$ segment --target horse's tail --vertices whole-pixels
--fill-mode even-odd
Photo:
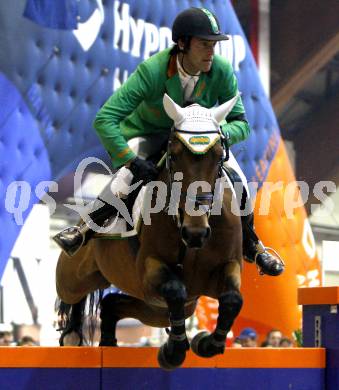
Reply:
[[[103,295],[104,290],[96,290],[83,298],[82,300],[75,304],[67,304],[57,297],[56,306],[56,310],[58,314],[58,323],[59,331],[63,331],[63,333],[69,333],[74,331],[83,337],[85,344],[93,345],[95,336],[95,332],[98,324],[98,311]]]

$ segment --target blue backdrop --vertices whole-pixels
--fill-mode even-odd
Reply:
[[[266,176],[280,139],[277,123],[269,101],[261,86],[255,64],[244,35],[229,0],[199,1],[169,0],[165,2],[161,0],[83,0],[79,2],[75,0],[12,0],[0,3],[0,193],[1,197],[0,210],[0,278],[20,229],[32,206],[38,199],[35,193],[37,185],[42,181],[58,180],[73,170],[84,157],[93,156],[104,158],[105,153],[92,127],[92,123],[98,109],[135,68],[139,62],[161,49],[171,45],[170,28],[176,14],[189,6],[206,7],[217,14],[223,30],[232,37],[220,49],[220,53],[228,58],[233,64],[252,131],[247,141],[235,146],[233,150],[248,179],[262,182]]]

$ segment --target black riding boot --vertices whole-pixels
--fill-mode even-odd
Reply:
[[[64,252],[70,257],[71,257],[95,234],[86,223],[82,222],[79,226],[75,226],[67,228],[62,231],[53,237],[53,239]],[[100,201],[104,203],[102,207],[90,213],[89,212],[89,216],[98,226],[102,226],[105,221],[116,213],[117,209],[99,198],[98,197],[94,204],[98,201]]]
[[[284,270],[285,266],[283,261],[277,257],[268,252],[265,247],[259,239],[254,230],[254,217],[253,213],[249,215],[240,217],[242,221],[243,235],[243,248],[244,256],[245,260],[251,263],[255,262],[260,269],[260,273],[265,274],[272,276],[277,276],[281,274]]]

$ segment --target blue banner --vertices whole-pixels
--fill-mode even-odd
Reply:
[[[77,28],[78,3],[77,0],[27,0],[25,9],[23,15],[27,18],[40,25],[41,26],[55,29],[72,30]]]

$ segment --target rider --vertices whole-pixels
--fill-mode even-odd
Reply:
[[[157,173],[153,163],[139,157],[140,146],[136,152],[127,141],[140,137],[146,147],[160,150],[163,143],[168,137],[172,122],[163,109],[162,99],[165,92],[181,107],[195,102],[210,109],[217,103],[221,104],[235,96],[238,92],[237,81],[230,63],[224,58],[214,54],[215,42],[229,39],[220,30],[220,26],[217,17],[206,9],[192,7],[178,14],[173,24],[172,37],[175,45],[154,55],[139,65],[136,70],[120,88],[110,97],[97,114],[94,125],[98,135],[109,154],[114,168],[129,169],[135,180],[142,180],[146,183],[154,179]],[[256,262],[262,273],[274,276],[280,275],[284,269],[283,262],[267,251],[255,233],[253,223],[253,213],[246,217],[242,217],[244,242],[244,255],[247,261]],[[231,145],[246,139],[250,131],[240,96],[237,102],[220,127]],[[53,238],[68,255],[72,256],[91,235],[91,230],[85,222],[79,226],[68,228]],[[99,226],[112,214],[113,207],[101,198],[99,202],[102,207],[88,215]],[[146,155],[151,155],[149,150]]]

